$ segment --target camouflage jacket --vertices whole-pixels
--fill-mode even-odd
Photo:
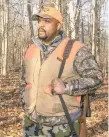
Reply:
[[[85,45],[84,47],[80,49],[78,53],[77,53],[73,63],[72,66],[75,72],[79,74],[81,78],[77,79],[70,80],[66,85],[65,94],[72,95],[84,95],[88,93],[89,94],[93,93],[102,83],[102,73],[98,66],[97,62],[95,61],[94,57]],[[39,39],[33,37],[32,39],[35,44],[39,45],[40,51],[41,49],[42,57],[42,61],[45,61],[48,56],[52,53],[62,40],[65,37],[61,34],[55,38],[51,43],[48,47],[48,45],[44,45]],[[37,112],[37,115],[40,117],[37,119],[41,119],[39,121],[39,123],[43,123],[46,125],[59,124],[66,123],[67,121],[65,117],[65,116],[52,117],[48,117],[40,116]],[[22,76],[21,79],[20,91],[22,106],[24,110],[25,107],[25,102],[23,101],[22,92],[24,92],[24,88],[26,83],[25,82],[24,75],[25,71],[23,66],[22,69],[23,69],[22,72],[23,72],[21,76]]]

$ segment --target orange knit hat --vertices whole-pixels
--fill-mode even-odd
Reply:
[[[37,20],[39,18],[37,17],[48,18],[53,18],[57,20],[62,24],[63,20],[62,15],[56,8],[50,7],[46,7],[42,8],[40,12],[36,14],[35,13],[32,17],[33,20]]]

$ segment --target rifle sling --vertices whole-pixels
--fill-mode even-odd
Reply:
[[[61,78],[61,76],[63,72],[66,61],[66,60],[68,57],[70,53],[72,47],[75,41],[76,40],[69,40],[64,51],[63,58],[59,72],[58,77],[59,78]],[[72,137],[78,137],[74,128],[74,121],[73,123],[70,117],[70,115],[68,111],[67,107],[63,98],[62,95],[59,95],[60,100],[64,111],[65,113],[65,115],[68,121],[68,123],[72,133]]]

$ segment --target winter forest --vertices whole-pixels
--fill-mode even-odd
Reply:
[[[55,7],[60,10],[62,14],[64,19],[63,24],[63,28],[65,35],[80,41],[86,45],[91,51],[99,65],[99,66],[103,73],[104,82],[102,87],[96,91],[96,95],[92,99],[90,103],[92,111],[92,116],[87,119],[88,137],[107,137],[108,131],[108,126],[107,119],[108,115],[107,111],[108,103],[107,99],[108,93],[107,94],[108,86],[108,39],[109,35],[108,28],[109,21],[108,16],[109,13],[108,0],[0,0],[0,137],[22,137],[22,128],[21,126],[24,113],[20,106],[19,97],[19,91],[20,77],[22,69],[22,63],[25,52],[31,42],[31,37],[37,35],[37,22],[32,20],[32,15],[40,10],[41,7],[45,6],[49,6]]]

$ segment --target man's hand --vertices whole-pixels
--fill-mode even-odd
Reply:
[[[53,91],[57,94],[63,94],[65,90],[65,85],[63,81],[61,79],[57,78],[57,79],[52,80],[51,84]]]

